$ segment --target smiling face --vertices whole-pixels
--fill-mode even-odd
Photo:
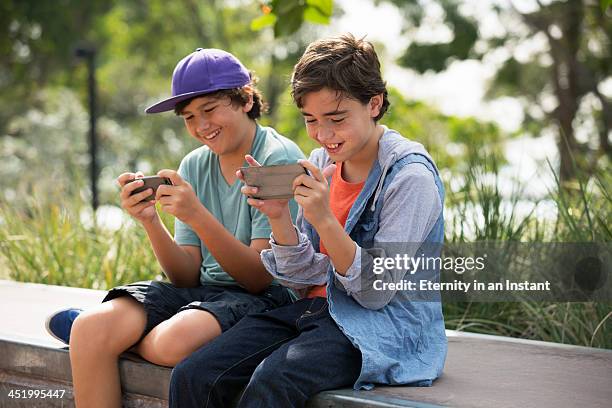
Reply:
[[[301,111],[305,119],[307,132],[310,137],[318,142],[327,152],[332,160],[337,162],[348,161],[368,160],[368,156],[377,151],[378,140],[377,136],[378,132],[374,118],[379,114],[382,101],[382,95],[373,96],[366,105],[360,102],[328,88],[324,88],[318,91],[308,93],[303,97]]]
[[[225,155],[234,153],[240,149],[249,133],[253,121],[247,115],[253,104],[252,99],[243,106],[233,104],[228,96],[205,96],[194,98],[194,99],[182,109],[181,113],[188,131],[192,137],[209,147],[217,155]]]

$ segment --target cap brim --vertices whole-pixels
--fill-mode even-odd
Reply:
[[[147,114],[155,113],[159,113],[173,110],[178,103],[191,98],[201,95],[207,94],[216,91],[214,90],[203,90],[187,93],[186,93],[169,98],[150,106],[144,110]]]
[[[158,113],[173,110],[177,104],[185,100],[198,96],[226,89],[230,89],[239,88],[249,84],[251,78],[247,76],[244,81],[236,81],[226,82],[212,87],[208,89],[185,93],[169,98],[152,105],[145,109],[145,113]]]

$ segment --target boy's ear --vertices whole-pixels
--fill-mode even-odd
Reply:
[[[373,119],[379,115],[381,108],[383,104],[383,95],[382,93],[371,97],[371,98],[368,104],[368,107],[370,111],[370,115]]]
[[[247,85],[242,88],[247,92],[249,96],[249,100],[248,101],[242,108],[243,111],[248,113],[252,108],[254,103],[253,94],[253,88],[249,85]]]

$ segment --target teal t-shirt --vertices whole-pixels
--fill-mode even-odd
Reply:
[[[203,204],[224,227],[245,245],[250,245],[251,240],[261,238],[270,238],[271,228],[265,215],[247,204],[246,197],[239,191],[243,183],[237,179],[233,185],[228,185],[221,172],[219,157],[205,145],[189,153],[182,161],[178,171],[182,178],[190,183],[199,199]],[[294,142],[276,132],[273,128],[257,125],[256,133],[250,153],[261,165],[269,165],[295,163],[299,159],[305,158],[303,154]],[[200,246],[203,261],[200,270],[200,284],[238,285],[236,281],[224,271],[191,227],[175,218],[175,241],[180,245]],[[297,214],[297,204],[292,199],[289,204],[294,221]]]

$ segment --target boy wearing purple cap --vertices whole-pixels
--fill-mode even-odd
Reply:
[[[178,63],[173,73],[171,97],[146,109],[147,114],[172,110],[183,118],[189,134],[204,145],[188,154],[182,161],[178,170],[160,170],[157,175],[171,179],[172,185],[159,186],[154,201],[142,201],[152,193],[151,189],[132,195],[133,190],[143,185],[141,173],[124,173],[118,177],[122,207],[144,227],[160,265],[171,283],[151,281],[134,283],[112,289],[98,307],[82,312],[74,309],[57,313],[48,320],[48,328],[52,335],[69,344],[76,402],[78,406],[121,406],[121,392],[118,367],[118,356],[130,348],[155,364],[173,366],[194,351],[227,330],[248,313],[267,311],[292,302],[290,292],[274,282],[262,264],[259,253],[269,247],[270,226],[265,215],[248,205],[240,190],[241,185],[235,171],[245,164],[245,154],[251,155],[267,165],[291,163],[304,157],[297,145],[271,128],[260,126],[256,121],[265,107],[250,73],[233,55],[217,49],[198,49]],[[175,237],[169,234],[156,211],[155,202],[159,202],[161,210],[175,216]],[[293,203],[294,215],[298,207]]]

